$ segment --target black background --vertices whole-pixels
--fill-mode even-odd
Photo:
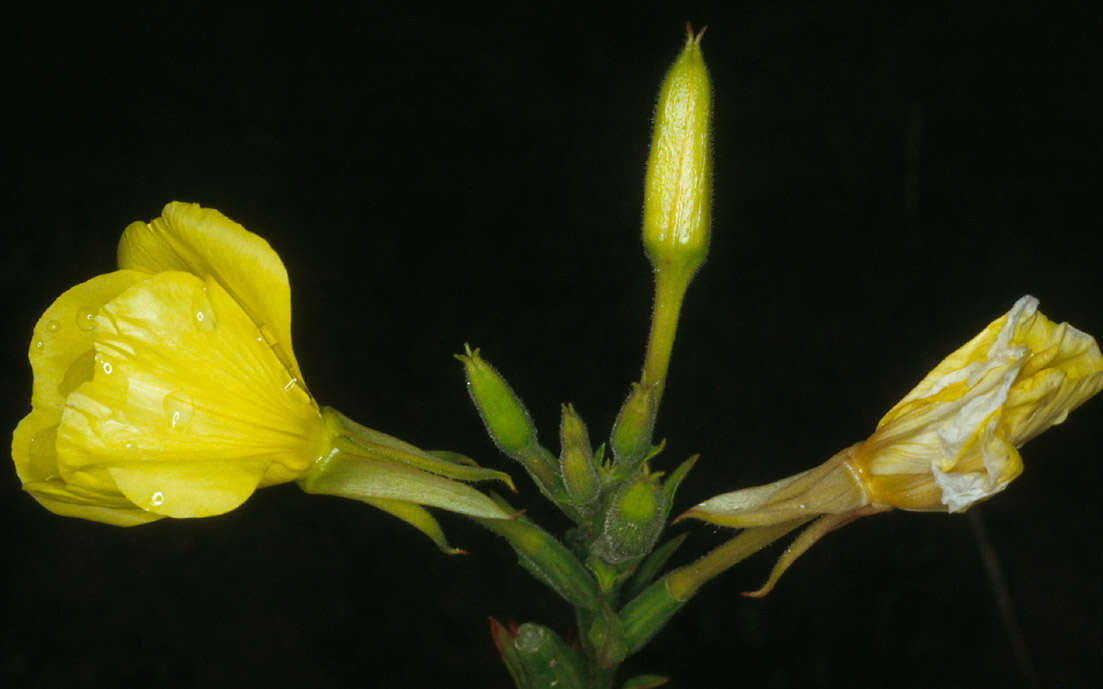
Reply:
[[[286,11],[169,5],[129,13],[53,8],[50,17],[9,27],[14,83],[14,217],[5,220],[3,370],[7,429],[30,409],[26,344],[39,313],[66,287],[113,268],[115,243],[128,221],[153,218],[173,198],[215,207],[272,242],[292,276],[294,350],[316,397],[367,424],[429,448],[451,448],[521,476],[486,440],[451,354],[470,341],[507,375],[555,449],[559,402],[572,401],[600,440],[639,368],[648,321],[651,276],[637,238],[653,96],[690,20],[710,26],[702,44],[714,84],[714,226],[710,260],[690,289],[657,433],[669,439],[659,469],[700,451],[702,459],[681,490],[678,506],[803,470],[859,438],[931,367],[1029,292],[1051,318],[1102,334],[1100,192],[1095,16],[1022,3],[944,3],[906,11],[867,4],[761,2],[667,9],[542,7],[442,12],[372,6],[334,11],[305,4]],[[294,485],[265,489],[227,516],[122,529],[53,516],[22,493],[11,470],[0,473],[3,524],[0,673],[8,687],[133,686],[508,687],[487,632],[486,615],[568,627],[568,608],[518,568],[505,544],[458,517],[440,516],[450,539],[472,554],[447,558],[408,526],[358,503],[304,495]],[[834,687],[1031,686],[1010,641],[968,517],[893,513],[850,525],[813,548],[762,602],[736,595],[760,584],[778,550],[756,557],[707,586],[627,669],[672,675],[672,686]],[[1027,470],[1005,493],[975,510],[991,537],[1039,686],[1096,687],[1101,679],[1100,402],[1096,399],[1023,450]],[[525,479],[515,500],[555,531],[565,526]],[[692,533],[677,562],[686,562],[728,535],[711,527],[677,526]]]

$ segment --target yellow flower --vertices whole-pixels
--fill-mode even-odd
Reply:
[[[1017,448],[1048,428],[1064,421],[1068,414],[1103,388],[1103,357],[1094,338],[1065,323],[1055,325],[1037,310],[1038,300],[1027,295],[1017,301],[1011,310],[942,362],[882,418],[872,436],[856,448],[850,462],[862,478],[871,501],[909,510],[958,512],[1003,490],[1024,468]]]
[[[359,499],[406,520],[447,550],[441,531],[421,503],[492,519],[509,516],[482,493],[449,479],[510,481],[504,474],[474,467],[464,458],[441,459],[394,438],[357,424],[328,408],[320,409],[304,384],[290,344],[290,292],[286,269],[266,241],[215,211],[192,204],[169,203],[158,220],[127,226],[118,249],[120,270],[91,279],[65,292],[48,308],[35,327],[29,353],[34,376],[31,413],[20,422],[13,435],[12,456],[25,490],[54,513],[129,526],[166,517],[203,517],[235,509],[259,487],[300,479],[304,490]]]
[[[768,591],[782,571],[819,538],[855,518],[893,508],[922,511],[958,512],[1003,490],[1024,468],[1017,448],[1046,429],[1062,422],[1072,410],[1103,389],[1103,356],[1094,338],[1065,323],[1055,325],[1037,310],[1037,299],[1024,295],[1005,316],[994,321],[969,342],[945,359],[881,419],[870,438],[843,450],[818,467],[770,484],[719,495],[691,508],[684,516],[732,527],[768,528],[788,524],[793,528],[823,514],[786,552],[760,594]]]
[[[14,434],[12,450],[17,472],[26,490],[54,513],[127,526],[166,517],[195,517],[221,514],[241,504],[257,487],[297,479],[328,447],[328,436],[319,407],[304,386],[290,346],[290,295],[287,275],[278,256],[265,241],[215,211],[192,204],[169,203],[160,219],[130,224],[119,246],[119,271],[96,277],[65,292],[48,308],[36,325],[29,352],[34,378],[31,413],[20,422]]]

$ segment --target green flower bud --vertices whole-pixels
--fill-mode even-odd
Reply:
[[[522,686],[531,687],[547,687],[580,688],[587,685],[586,674],[583,670],[583,662],[577,650],[568,647],[556,633],[545,626],[532,623],[525,623],[519,626],[513,641],[513,646],[526,680]]]
[[[525,452],[536,440],[536,429],[527,410],[501,374],[480,357],[477,349],[473,351],[465,344],[465,354],[455,356],[464,366],[469,393],[486,427],[488,434],[503,453],[515,458]]]
[[[600,480],[594,462],[593,454],[585,424],[571,405],[563,405],[562,410],[562,418],[560,430],[561,442],[561,472],[567,493],[573,501],[581,505],[591,504],[600,494]]]
[[[706,258],[709,243],[711,194],[710,125],[710,87],[706,68],[699,45],[703,32],[694,36],[691,29],[687,29],[686,45],[662,82],[656,110],[654,129],[645,180],[643,239],[646,252],[656,271],[674,271],[687,283]]]
[[[630,470],[645,458],[650,449],[653,430],[658,409],[658,401],[651,385],[634,383],[630,393],[617,415],[610,438],[610,445],[618,466]]]
[[[601,535],[594,543],[593,552],[601,559],[612,564],[623,563],[640,557],[651,551],[663,527],[665,506],[662,490],[656,475],[641,475],[620,487],[608,505]]]

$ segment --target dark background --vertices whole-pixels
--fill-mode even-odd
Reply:
[[[306,4],[284,12],[174,4],[127,13],[51,8],[51,16],[9,27],[14,95],[14,216],[5,220],[3,376],[7,386],[3,423],[10,430],[29,409],[31,377],[25,354],[34,321],[61,290],[112,267],[118,234],[130,220],[154,218],[172,198],[213,206],[268,239],[285,261],[292,281],[295,351],[316,397],[367,424],[429,448],[451,448],[521,476],[486,440],[452,355],[470,341],[507,375],[555,449],[559,402],[572,401],[600,440],[640,366],[648,321],[651,276],[637,237],[653,95],[682,41],[685,19],[710,26],[702,44],[715,87],[715,208],[711,258],[690,290],[657,433],[669,439],[660,469],[702,453],[679,496],[679,510],[720,492],[795,474],[859,438],[935,364],[1029,292],[1052,319],[1101,335],[1099,134],[1096,17],[1024,3],[948,3],[901,11],[867,4],[736,2],[719,9],[683,4],[672,10],[553,7],[442,12],[369,6],[332,12]],[[487,632],[487,615],[568,628],[568,608],[517,567],[506,545],[457,516],[440,516],[450,539],[472,554],[447,558],[407,526],[362,504],[302,494],[294,485],[265,489],[227,516],[122,529],[53,516],[24,495],[10,469],[0,473],[5,544],[0,561],[0,683],[8,687],[132,686],[508,687]],[[736,595],[761,583],[779,550],[758,556],[706,587],[629,668],[672,675],[672,687],[929,687],[1032,686],[1015,653],[968,517],[893,513],[857,522],[815,546],[762,602]],[[1038,687],[1097,687],[1101,668],[1100,468],[1103,403],[1096,399],[1023,450],[1027,471],[1004,493],[976,510],[997,555]],[[677,526],[692,533],[677,562],[687,562],[728,535],[711,527]],[[557,532],[565,525],[524,479],[516,501]]]

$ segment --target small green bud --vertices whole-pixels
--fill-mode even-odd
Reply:
[[[646,252],[655,270],[677,272],[686,283],[706,259],[709,244],[711,191],[710,126],[710,87],[707,71],[699,45],[703,31],[695,36],[687,26],[687,40],[681,53],[666,75],[661,87],[655,114],[655,121],[645,180],[643,239]]]
[[[580,417],[571,405],[563,405],[562,410],[562,417],[560,429],[561,445],[561,472],[567,493],[574,502],[583,505],[591,504],[600,494],[600,479],[597,472],[586,426]]]
[[[663,527],[665,506],[661,487],[656,475],[641,475],[620,487],[608,504],[602,533],[593,545],[593,552],[603,560],[612,564],[623,563],[643,556],[652,549]]]
[[[638,383],[634,383],[615,420],[610,439],[610,446],[618,466],[631,469],[644,459],[651,447],[651,439],[658,409],[658,402],[652,385]]]
[[[526,680],[524,687],[561,687],[565,689],[586,687],[586,675],[582,668],[583,663],[577,650],[567,646],[555,632],[545,626],[532,623],[523,623],[518,628],[512,643]]]
[[[527,410],[501,374],[488,363],[480,357],[478,349],[473,351],[465,344],[465,354],[455,356],[464,366],[469,393],[486,427],[488,434],[499,449],[507,455],[515,458],[525,452],[536,440],[536,429]]]

